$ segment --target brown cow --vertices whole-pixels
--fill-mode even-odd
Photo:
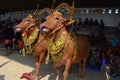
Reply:
[[[86,35],[76,36],[76,37],[73,35],[68,33],[68,31],[66,29],[65,25],[66,19],[62,17],[61,13],[57,12],[54,12],[54,13],[46,17],[46,21],[41,24],[40,27],[42,32],[46,37],[47,35],[47,43],[48,51],[47,58],[47,62],[49,61],[49,57],[51,56],[53,60],[57,75],[56,80],[59,80],[59,68],[63,65],[65,65],[65,69],[63,73],[64,79],[65,80],[67,80],[68,73],[70,69],[72,63],[79,63],[79,75],[81,75],[83,77],[85,73],[85,69],[87,60],[89,53],[90,45]],[[80,64],[81,66],[81,73],[80,71]]]
[[[38,26],[36,24],[37,19],[32,17],[32,15],[29,15],[29,16],[23,19],[22,22],[21,22],[16,26],[16,30],[17,32],[22,31],[23,33],[23,39],[25,47],[25,48],[31,46],[31,48],[30,49],[33,54],[35,61],[36,66],[35,71],[33,76],[34,77],[29,79],[27,78],[31,75],[25,73],[25,75],[23,74],[24,75],[20,78],[24,78],[23,77],[28,79],[29,80],[34,80],[37,76],[38,78],[39,69],[43,60],[44,59],[46,54],[47,48],[45,44],[46,44],[46,41],[45,41],[43,36],[41,35],[40,30]],[[27,39],[24,39],[25,38]]]

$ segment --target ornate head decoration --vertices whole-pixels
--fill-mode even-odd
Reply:
[[[28,16],[29,20],[33,18],[33,17],[30,13]]]
[[[53,14],[58,14],[62,16],[62,13],[61,13],[57,11],[53,12]]]

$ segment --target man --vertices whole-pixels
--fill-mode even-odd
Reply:
[[[9,25],[5,28],[4,33],[4,40],[5,46],[7,53],[4,55],[8,56],[11,52],[12,54],[12,49],[13,45],[12,41],[14,37],[14,31],[12,27],[10,26],[12,25]]]

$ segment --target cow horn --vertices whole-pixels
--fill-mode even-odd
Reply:
[[[34,13],[33,16],[33,18],[37,18],[40,10],[39,9],[39,5],[38,3],[37,8]]]

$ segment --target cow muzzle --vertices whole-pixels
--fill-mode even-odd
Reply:
[[[39,26],[40,28],[41,33],[44,33],[45,34],[49,32],[49,30],[46,26],[42,25]]]
[[[20,28],[16,27],[15,31],[17,32],[21,32],[23,30]]]

